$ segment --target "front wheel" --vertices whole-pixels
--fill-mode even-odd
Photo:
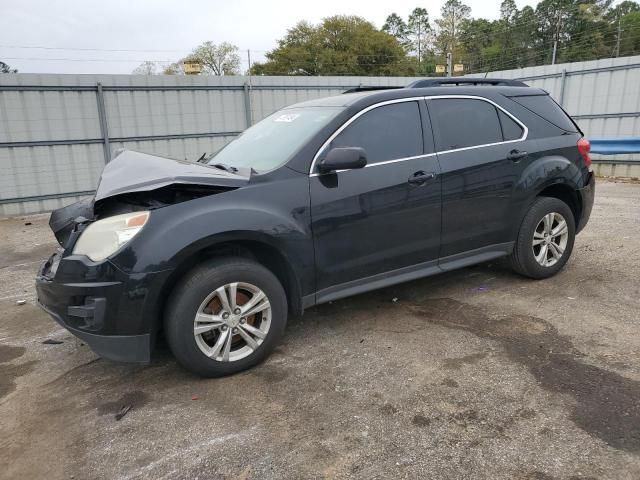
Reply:
[[[178,362],[188,370],[205,377],[214,377],[232,374],[247,369],[263,360],[275,347],[283,334],[287,318],[287,301],[285,292],[277,278],[260,264],[241,258],[215,259],[188,274],[178,286],[171,297],[165,317],[165,328],[169,345]]]
[[[567,204],[557,198],[547,197],[539,197],[534,202],[524,218],[510,259],[512,267],[516,272],[528,277],[536,279],[547,278],[557,273],[567,262],[571,254],[575,239],[575,222],[573,213]]]

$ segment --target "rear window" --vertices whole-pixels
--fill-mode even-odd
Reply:
[[[527,96],[509,97],[514,101],[520,104],[529,110],[561,129],[570,132],[578,132],[577,127],[571,119],[555,101],[548,95],[536,95],[534,96]]]

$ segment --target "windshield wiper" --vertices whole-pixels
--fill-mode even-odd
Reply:
[[[218,163],[214,164],[208,164],[211,166],[231,173],[235,173],[239,170],[237,168],[232,166],[221,163]]]

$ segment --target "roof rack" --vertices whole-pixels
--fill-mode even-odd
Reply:
[[[405,88],[418,88],[444,86],[466,86],[470,85],[479,86],[506,86],[529,87],[524,83],[517,80],[489,78],[467,77],[456,77],[454,78],[428,78],[412,82]]]
[[[343,92],[345,94],[350,93],[361,92],[381,90],[385,90],[398,89],[404,88],[406,87],[398,86],[359,86],[347,90]]]

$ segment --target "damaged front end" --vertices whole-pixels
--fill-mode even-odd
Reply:
[[[233,171],[192,162],[186,162],[123,150],[105,167],[94,196],[57,210],[50,215],[50,226],[61,246],[42,266],[36,277],[37,303],[62,326],[84,341],[100,356],[114,360],[132,362],[148,362],[155,333],[154,307],[161,302],[161,288],[172,271],[164,266],[137,272],[127,271],[113,262],[113,256],[122,251],[150,218],[150,211],[239,188],[249,183],[250,171]]]
[[[60,245],[66,249],[71,248],[86,225],[94,221],[125,213],[155,209],[229,191],[244,186],[249,182],[251,171],[246,169],[231,171],[200,163],[184,161],[125,150],[121,150],[103,170],[95,195],[54,211],[51,215],[49,224]]]

